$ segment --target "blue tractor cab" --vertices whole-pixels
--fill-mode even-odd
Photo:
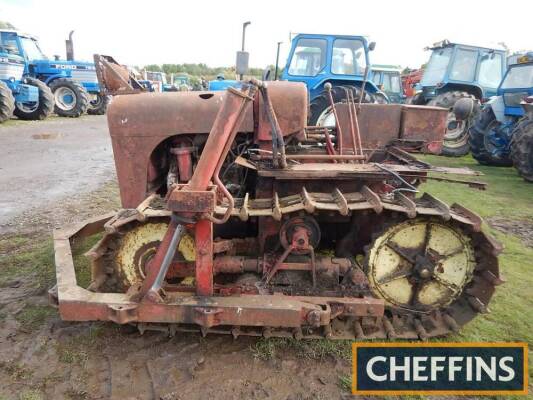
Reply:
[[[460,121],[456,120],[453,108],[458,100],[466,97],[475,100],[478,104],[495,95],[504,73],[506,66],[506,54],[504,50],[452,43],[447,40],[443,40],[426,49],[431,51],[431,55],[426,67],[419,85],[421,91],[411,100],[411,104],[443,107],[449,109],[449,114],[447,130],[444,138],[442,154],[452,156],[461,156],[467,154],[469,150],[468,137],[468,130],[479,106],[476,107],[470,118]]]
[[[531,125],[531,116],[528,116],[523,103],[533,95],[533,52],[529,52],[514,59],[508,68],[497,90],[497,95],[486,102],[470,130],[470,144],[473,157],[481,164],[490,165],[502,165],[507,166],[520,164],[520,160],[513,158],[513,149],[515,141],[515,136],[520,135],[527,125]],[[528,157],[531,161],[531,171],[533,171],[533,152]],[[533,145],[529,148],[533,149]]]
[[[53,111],[54,103],[52,92],[45,84],[38,80],[30,77],[25,76],[26,66],[26,62],[20,53],[17,40],[16,31],[12,30],[0,30],[0,123],[5,121],[11,118],[14,113],[19,119],[38,120],[46,118]]]
[[[383,65],[373,64],[371,72],[371,80],[388,98],[391,103],[403,103],[406,99],[401,82],[401,72],[402,70],[400,66],[388,65]]]
[[[230,87],[236,87],[240,85],[240,82],[236,80],[225,79],[224,75],[218,75],[215,80],[212,80],[208,82],[208,90],[211,91],[220,91],[228,89]]]
[[[59,116],[70,117],[78,117],[87,111],[91,114],[104,114],[109,101],[108,97],[100,94],[94,63],[71,60],[61,60],[57,57],[53,60],[49,59],[41,50],[35,37],[15,31],[1,30],[2,41],[12,43],[17,55],[24,59],[24,77],[38,79],[49,87],[54,95],[55,111]]]
[[[362,87],[366,77],[364,101],[373,102],[388,102],[388,98],[369,78],[369,51],[374,49],[375,43],[368,43],[366,38],[362,36],[352,36],[313,34],[298,34],[293,38],[287,62],[280,79],[289,81],[302,82],[307,86],[310,104],[309,125],[332,125],[334,122],[330,104],[324,85],[329,82],[332,86],[331,94],[335,103],[344,101],[347,95],[346,90],[352,90],[356,100],[362,95]]]

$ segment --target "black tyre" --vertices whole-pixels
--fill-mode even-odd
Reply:
[[[516,126],[512,133],[511,146],[511,158],[515,167],[520,175],[528,182],[533,182],[533,120],[528,117],[524,117]]]
[[[450,91],[439,95],[428,103],[429,106],[441,107],[449,109],[447,127],[443,142],[442,155],[459,157],[458,156],[465,156],[469,151],[468,134],[469,128],[478,108],[477,106],[468,121],[457,121],[453,109],[455,103],[460,99],[466,97],[471,98],[478,104],[476,97],[464,91]]]
[[[390,102],[386,95],[378,92],[379,93],[372,94],[371,97],[373,98],[373,102],[375,103],[382,104],[389,104]]]
[[[334,118],[332,114],[329,98],[327,92],[324,90],[323,92],[312,100],[310,104],[309,125],[312,126],[324,126],[324,124],[333,125],[334,121]],[[359,87],[351,86],[333,86],[331,89],[331,93],[334,103],[339,103],[346,102],[346,90],[352,90],[355,101],[359,101],[361,94],[361,90]],[[363,102],[374,102],[374,97],[365,91]]]
[[[42,120],[48,117],[53,112],[54,106],[54,97],[50,89],[47,85],[35,78],[28,78],[24,78],[24,83],[38,88],[39,95],[38,102],[22,103],[15,102],[15,106],[14,115],[23,120]]]
[[[89,97],[82,85],[68,78],[60,78],[51,82],[49,86],[53,93],[55,103],[54,112],[58,115],[64,117],[71,117],[75,118],[79,117],[87,111],[89,104]]]
[[[469,140],[470,150],[474,159],[483,165],[504,166],[512,166],[512,161],[509,157],[507,149],[497,149],[490,139],[492,136],[504,133],[500,131],[504,128],[496,119],[491,107],[486,107],[478,114],[469,131]]]
[[[420,92],[411,97],[406,100],[406,104],[413,105],[424,105],[426,104],[426,100],[422,92]]]
[[[7,120],[8,120],[12,117],[15,107],[15,101],[13,96],[11,90],[4,82],[0,81],[0,123],[2,123]]]
[[[93,115],[102,115],[106,113],[109,102],[110,101],[109,96],[102,95],[100,94],[95,94],[93,99],[89,101],[89,105],[87,111],[88,114]]]

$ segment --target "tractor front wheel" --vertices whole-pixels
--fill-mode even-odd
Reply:
[[[89,101],[89,105],[87,111],[88,114],[93,115],[102,115],[106,113],[108,105],[110,100],[109,96],[102,95],[98,93],[95,95],[91,95],[92,99]]]
[[[533,182],[533,121],[531,118],[525,117],[518,123],[512,133],[511,146],[511,158],[515,167],[520,175],[527,181]]]
[[[335,118],[333,114],[328,94],[325,89],[321,94],[315,97],[310,103],[310,113],[308,122],[310,126],[335,126]],[[334,104],[347,102],[347,91],[352,89],[355,102],[358,102],[361,95],[361,88],[354,86],[334,86],[330,89]],[[374,102],[373,96],[366,92],[362,102],[367,103]]]
[[[470,147],[468,141],[468,133],[471,122],[475,115],[471,115],[469,119],[464,121],[458,121],[453,110],[455,103],[462,98],[472,98],[477,104],[478,102],[474,96],[464,91],[451,91],[440,94],[428,103],[429,106],[442,107],[449,110],[448,115],[446,131],[443,142],[442,155],[459,157],[468,154]],[[476,110],[477,106],[473,109]]]
[[[477,117],[469,131],[469,144],[472,155],[481,165],[507,166],[511,166],[512,162],[508,156],[508,152],[505,145],[498,145],[494,139],[505,134],[502,130],[502,125],[497,121],[491,107],[485,107]],[[507,140],[502,141],[507,143]]]
[[[54,98],[50,88],[46,84],[35,78],[28,78],[24,78],[24,83],[38,88],[38,101],[34,102],[22,103],[16,102],[14,113],[20,120],[42,120],[48,117],[52,113],[54,106]]]
[[[15,107],[15,102],[14,98],[10,89],[4,82],[0,81],[0,123],[2,123],[7,120],[8,120],[12,117]]]
[[[72,117],[76,118],[79,117],[87,111],[89,103],[88,94],[81,84],[67,78],[60,78],[53,81],[49,84],[50,88],[54,94],[55,106],[54,110],[56,114],[62,117]]]

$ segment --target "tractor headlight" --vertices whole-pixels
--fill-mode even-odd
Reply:
[[[503,96],[504,100],[504,104],[511,107],[520,106],[520,104],[528,95],[528,93],[524,91],[524,92],[505,93]]]

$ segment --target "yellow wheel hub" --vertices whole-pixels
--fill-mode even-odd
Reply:
[[[475,266],[474,251],[468,237],[459,229],[440,221],[432,220],[415,219],[392,226],[379,236],[371,245],[366,262],[366,270],[370,285],[375,295],[384,299],[392,306],[418,311],[429,311],[446,306],[460,296],[466,284],[471,280]]]
[[[122,236],[115,255],[115,265],[125,285],[130,286],[138,284],[142,282],[146,275],[145,267],[155,254],[159,245],[165,234],[168,228],[168,224],[163,222],[150,222],[145,224],[136,226]],[[195,261],[195,252],[194,239],[186,233],[181,240],[178,247],[179,257],[187,261]]]

